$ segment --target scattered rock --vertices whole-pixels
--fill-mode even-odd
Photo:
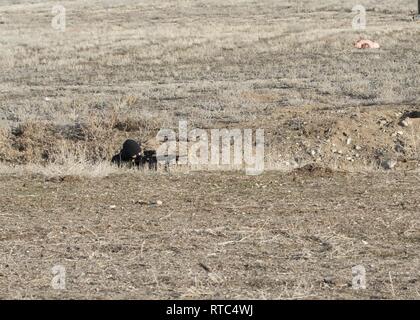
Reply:
[[[333,171],[329,168],[322,167],[316,164],[312,163],[306,165],[302,167],[296,168],[298,169],[293,170],[293,173],[315,176],[328,176],[333,174]]]
[[[335,285],[336,282],[333,276],[326,276],[325,278],[324,276],[323,282],[326,284],[331,285]]]
[[[394,168],[396,166],[397,162],[396,160],[391,159],[387,159],[381,162],[382,169],[383,167],[386,170],[390,170]]]
[[[301,119],[299,118],[293,118],[286,122],[286,125],[290,127],[293,130],[303,130],[306,123]]]
[[[117,206],[115,205],[110,205],[109,208],[113,210],[114,208],[115,210]]]
[[[164,203],[160,200],[155,200],[157,201],[152,201],[148,204],[153,205],[160,206]]]
[[[410,123],[409,122],[408,118],[406,119],[405,119],[401,121],[400,122],[399,124],[404,127],[408,127]]]
[[[135,200],[134,199],[133,204],[143,205],[147,205],[150,204],[146,201],[142,200]]]
[[[134,199],[133,204],[142,205],[140,206],[147,205],[153,205],[160,206],[164,203],[160,200],[152,201],[139,200],[135,200]]]
[[[387,124],[388,122],[384,119],[382,119],[377,122],[382,126],[388,125]]]
[[[403,141],[399,139],[397,139],[396,143],[394,148],[396,152],[403,153],[405,153],[405,145],[404,141]]]

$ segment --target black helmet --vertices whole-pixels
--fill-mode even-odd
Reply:
[[[133,140],[129,139],[123,143],[123,147],[120,154],[121,154],[121,160],[124,161],[128,161],[132,159],[141,153],[141,148],[140,144]]]

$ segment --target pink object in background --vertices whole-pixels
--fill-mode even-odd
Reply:
[[[369,40],[360,40],[355,43],[355,47],[359,49],[376,49],[380,48],[380,45],[377,43],[373,41]]]

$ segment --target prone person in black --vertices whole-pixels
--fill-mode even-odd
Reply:
[[[111,161],[114,164],[118,165],[120,167],[125,165],[130,167],[135,166],[139,168],[143,168],[147,165],[150,170],[157,170],[157,159],[155,150],[146,150],[142,153],[141,145],[132,139],[129,139],[124,142],[121,150],[118,154],[114,155]]]
[[[141,148],[140,144],[133,140],[129,139],[123,143],[123,146],[119,153],[113,156],[111,162],[119,166],[120,167],[124,165],[130,165],[134,164],[136,158],[140,155],[141,155]]]

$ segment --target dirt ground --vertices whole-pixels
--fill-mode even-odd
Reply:
[[[374,167],[387,158],[418,162],[419,131],[397,125],[406,111],[420,111],[420,62],[420,23],[412,21],[412,13],[416,8],[416,1],[365,1],[367,24],[365,30],[353,30],[352,22],[357,13],[352,11],[354,3],[350,1],[279,1],[275,0],[197,1],[157,1],[112,0],[102,1],[67,0],[60,3],[66,10],[66,26],[63,32],[52,27],[54,1],[5,0],[0,6],[0,160],[12,164],[43,163],[57,160],[60,146],[67,150],[83,150],[87,159],[107,160],[116,152],[125,138],[135,138],[147,145],[161,128],[178,128],[178,120],[187,120],[190,128],[260,128],[265,130],[267,160],[292,168],[313,162],[340,169],[350,166],[362,169]],[[354,42],[360,39],[372,39],[382,46],[376,50],[359,50],[354,48]],[[345,144],[349,136],[353,143]]]
[[[102,179],[82,179],[68,178],[61,181],[47,181],[39,177],[25,179],[1,176],[0,205],[2,209],[0,216],[0,298],[91,298],[100,299],[121,298],[172,299],[205,298],[310,299],[363,298],[386,299],[405,298],[418,299],[420,287],[419,253],[420,248],[419,191],[419,175],[398,173],[361,175],[315,171],[287,173],[269,172],[257,177],[234,173],[213,174],[207,173],[138,174],[113,176]],[[51,267],[62,264],[66,270],[66,290],[56,290],[51,287],[52,274]],[[353,290],[352,285],[352,266],[363,265],[366,271],[366,290]]]
[[[320,299],[419,299],[419,241],[420,117],[405,119],[404,114],[420,112],[420,23],[412,20],[417,1],[366,0],[367,27],[362,31],[352,29],[354,1],[202,0],[193,1],[147,0],[64,0],[59,3],[66,9],[66,28],[62,32],[52,27],[54,1],[1,0],[0,13],[0,298],[191,299],[197,298]],[[170,172],[136,172],[109,166],[109,161],[127,138],[136,139],[148,148],[156,148],[156,133],[163,128],[177,129],[179,120],[187,120],[189,128],[265,130],[265,172],[259,176],[247,176],[244,172],[192,171],[187,168],[171,168]],[[362,265],[366,272],[366,289],[354,290],[352,268]],[[53,266],[65,267],[66,290],[53,289]],[[354,41],[367,38],[380,43],[380,50],[355,50]]]

